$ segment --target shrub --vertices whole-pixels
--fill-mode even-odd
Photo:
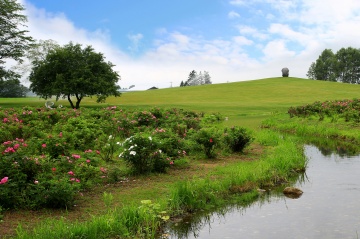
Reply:
[[[201,145],[207,158],[215,158],[216,156],[214,149],[215,149],[215,145],[218,144],[219,140],[218,132],[213,128],[203,128],[193,135],[195,142],[196,142],[200,145]]]
[[[225,143],[229,148],[232,152],[243,152],[244,148],[250,144],[253,140],[253,139],[249,133],[245,128],[237,126],[236,126],[229,128],[225,128],[224,133],[224,141]]]
[[[122,145],[124,149],[122,153],[118,156],[124,159],[127,164],[132,168],[134,173],[138,174],[142,174],[152,172],[159,172],[161,173],[166,171],[166,169],[171,163],[169,159],[159,148],[159,143],[154,139],[153,141],[152,137],[146,134],[137,133],[131,137],[126,139]]]

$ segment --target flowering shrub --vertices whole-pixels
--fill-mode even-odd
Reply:
[[[212,128],[203,128],[199,130],[194,136],[195,141],[200,145],[201,145],[207,158],[214,158],[216,157],[215,150],[214,150],[216,145],[219,143],[219,135],[216,129]]]
[[[245,128],[237,126],[232,127],[224,129],[224,143],[229,147],[232,152],[243,152],[244,148],[250,144],[253,139],[250,134]]]
[[[222,117],[218,114],[207,116],[203,114],[179,109],[166,109],[154,108],[147,110],[130,111],[113,106],[101,109],[89,109],[85,108],[78,110],[62,108],[48,109],[44,107],[35,108],[31,107],[0,109],[0,209],[16,208],[69,207],[74,204],[76,197],[80,190],[88,189],[98,184],[113,183],[124,179],[130,170],[138,174],[153,172],[165,172],[170,167],[184,166],[188,160],[187,156],[203,151],[208,158],[216,157],[215,148],[222,142],[218,130],[206,127],[222,121]],[[129,167],[125,167],[115,160],[113,156],[121,152],[120,158],[124,160]],[[351,119],[357,115],[349,114]]]
[[[127,139],[122,143],[123,151],[119,156],[120,158],[124,159],[127,164],[133,169],[134,173],[140,174],[152,172],[165,172],[167,167],[169,167],[171,163],[170,159],[165,155],[159,147],[159,142],[158,142],[150,136],[146,134],[138,133]]]
[[[321,102],[317,101],[312,104],[302,105],[304,106],[290,107],[288,110],[288,114],[292,117],[300,117],[319,116],[319,120],[324,120],[325,116],[330,117],[335,122],[338,118],[342,118],[346,121],[351,121],[360,122],[360,99],[354,99],[352,100],[338,100]]]

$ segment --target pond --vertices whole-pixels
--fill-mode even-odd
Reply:
[[[305,154],[309,161],[305,176],[298,180],[294,186],[300,188],[304,193],[300,198],[296,199],[287,198],[281,193],[274,192],[263,196],[256,202],[246,208],[236,207],[231,207],[216,213],[198,218],[194,217],[182,223],[170,225],[168,233],[170,239],[181,238],[194,238],[198,239],[223,238],[306,238],[360,238],[360,156],[346,156],[327,152],[325,156],[316,146],[306,145]]]

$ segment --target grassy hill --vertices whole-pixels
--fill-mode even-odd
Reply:
[[[85,98],[80,106],[97,107],[102,107],[110,105],[116,105],[126,108],[141,108],[157,106],[158,107],[173,107],[210,113],[214,113],[219,112],[224,116],[229,118],[228,125],[241,125],[255,128],[259,123],[273,112],[286,112],[289,107],[320,101],[340,99],[350,99],[360,97],[360,86],[334,82],[317,81],[305,79],[288,77],[290,78],[277,77],[250,81],[187,87],[179,87],[164,89],[129,92],[125,93],[119,98],[112,97],[108,98],[105,104],[97,104],[95,98]],[[44,101],[37,98],[28,98],[26,99],[9,99],[11,100],[0,99],[0,106],[39,105],[43,105]],[[60,101],[65,106],[69,105],[67,101]]]

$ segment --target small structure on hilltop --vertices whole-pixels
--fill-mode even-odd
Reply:
[[[286,67],[281,70],[282,72],[282,76],[284,77],[288,77],[289,75],[289,69]]]
[[[158,89],[158,88],[154,86],[154,87],[149,88],[148,90],[154,90]]]

